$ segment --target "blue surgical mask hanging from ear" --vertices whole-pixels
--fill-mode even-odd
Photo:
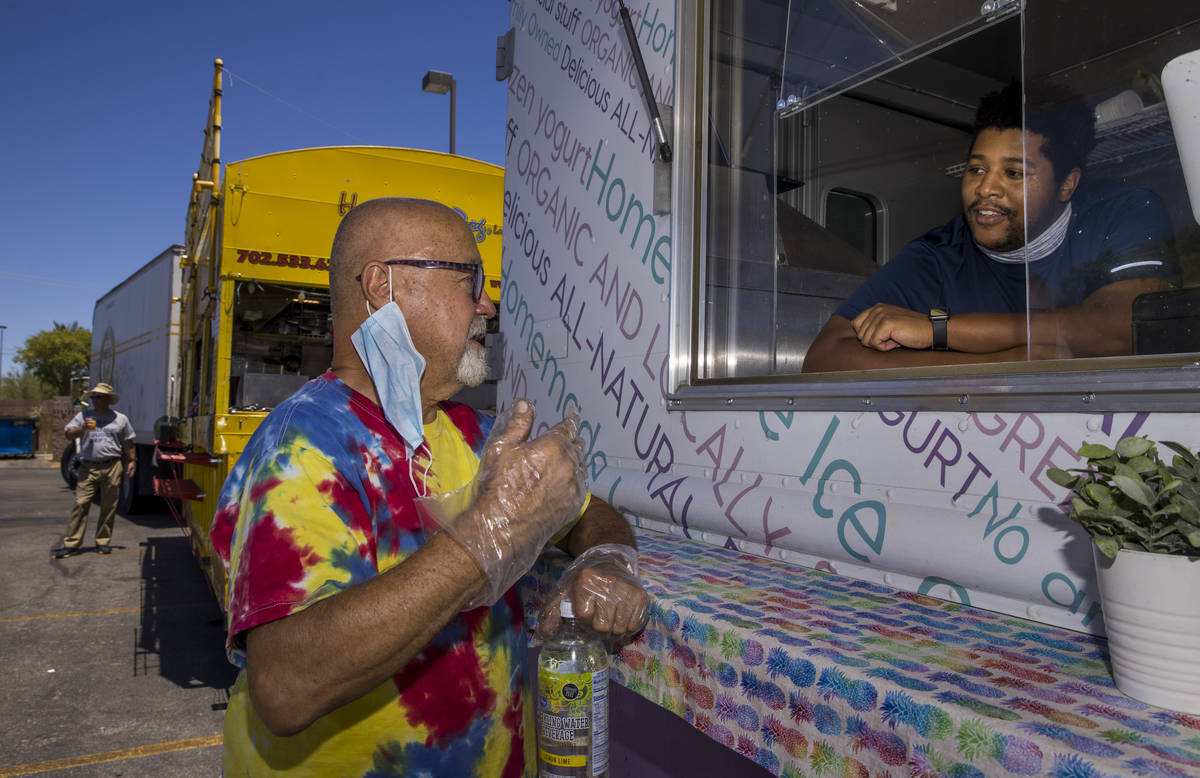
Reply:
[[[352,335],[351,340],[372,380],[384,415],[404,440],[410,457],[423,441],[423,417],[420,393],[420,379],[425,367],[425,361],[414,345],[402,312],[391,296],[391,268],[389,267],[389,302],[373,314],[367,302],[368,317]]]

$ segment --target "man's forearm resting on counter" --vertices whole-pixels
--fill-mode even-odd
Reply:
[[[947,323],[948,351],[932,351],[932,325],[925,314],[881,303],[871,307],[852,321],[833,315],[809,349],[803,369],[807,372],[1033,360],[1054,358],[1126,355],[1132,353],[1132,302],[1139,294],[1169,288],[1169,284],[1161,279],[1136,279],[1114,283],[1096,290],[1078,306],[1027,315],[1020,313],[969,313],[952,315]]]
[[[628,521],[608,503],[593,495],[579,520],[568,534],[557,546],[573,556],[578,556],[593,546],[610,543],[617,543],[636,548],[636,539]]]

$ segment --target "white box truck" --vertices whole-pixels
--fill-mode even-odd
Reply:
[[[138,464],[133,481],[123,483],[119,505],[121,512],[129,512],[148,507],[154,498],[153,479],[157,471],[155,455],[156,426],[177,404],[176,372],[180,332],[180,295],[182,246],[176,244],[169,247],[96,301],[92,320],[91,381],[111,384],[121,397],[116,409],[128,416],[136,434],[135,447]]]

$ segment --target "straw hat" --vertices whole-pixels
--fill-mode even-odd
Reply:
[[[110,398],[110,402],[114,404],[119,401],[119,396],[115,391],[112,386],[106,383],[99,382],[90,390],[89,395],[102,395]]]

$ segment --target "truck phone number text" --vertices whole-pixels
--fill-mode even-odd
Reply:
[[[267,251],[259,251],[240,249],[236,249],[238,255],[237,262],[264,265],[270,265],[322,271],[328,271],[328,259],[319,257],[314,258],[309,256],[284,253],[274,253]]]

